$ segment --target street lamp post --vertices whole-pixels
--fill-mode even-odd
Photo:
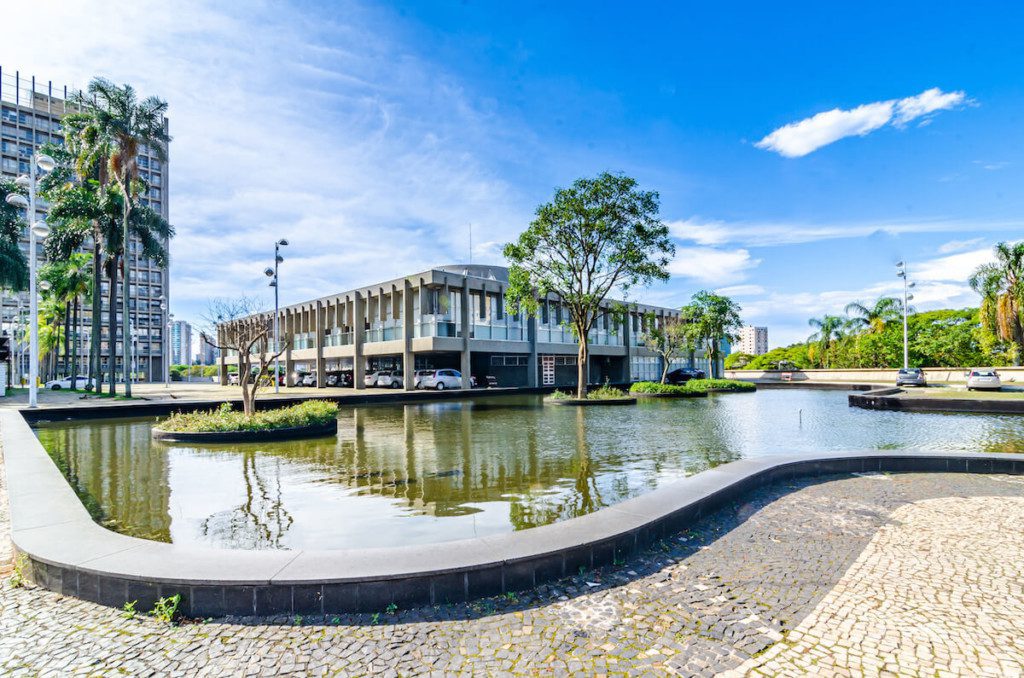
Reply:
[[[280,353],[279,344],[279,264],[283,262],[283,258],[280,254],[280,247],[285,246],[289,244],[285,238],[275,242],[275,248],[274,269],[265,269],[265,274],[272,279],[269,286],[274,288],[275,303],[274,322],[274,342],[275,364],[274,371],[275,393],[279,393],[280,378],[279,359],[276,355]]]
[[[901,278],[903,282],[903,341],[903,365],[904,369],[909,367],[908,317],[909,309],[909,302],[913,299],[913,295],[908,291],[916,285],[908,280],[906,267],[904,261],[897,262],[897,277]]]
[[[170,332],[171,318],[173,318],[173,314],[170,314],[166,323],[166,333],[163,339],[162,343],[164,358],[163,365],[165,388],[169,387],[170,348]],[[160,304],[161,316],[167,309],[166,297],[162,294],[159,298]]]
[[[29,244],[30,347],[29,364],[29,407],[33,408],[37,406],[38,380],[38,304],[36,284],[36,238],[45,239],[49,233],[49,228],[45,221],[35,219],[36,214],[35,203],[36,184],[39,171],[48,172],[54,168],[55,162],[50,156],[33,152],[27,175],[19,176],[16,182],[20,187],[27,188],[29,196],[27,200],[21,194],[11,193],[6,198],[7,203],[28,211],[28,221],[30,225]]]

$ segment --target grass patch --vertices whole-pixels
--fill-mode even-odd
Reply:
[[[588,390],[586,400],[608,400],[619,399],[627,397],[627,393],[617,388],[606,384],[598,388]],[[556,390],[547,397],[552,400],[576,400],[576,391],[567,392]]]
[[[674,384],[664,384],[656,382],[645,381],[632,384],[630,388],[630,393],[639,394],[667,395],[686,394],[697,392],[697,389],[690,388],[684,384],[680,385]]]
[[[163,431],[186,432],[211,432],[264,431],[326,424],[337,418],[338,407],[336,403],[319,400],[310,400],[285,408],[259,411],[249,418],[243,412],[233,410],[230,404],[224,403],[217,409],[203,412],[177,413],[158,423],[157,427]]]

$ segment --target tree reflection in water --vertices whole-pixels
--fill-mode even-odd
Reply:
[[[261,469],[258,456],[263,453],[253,450],[241,451],[241,466],[246,498],[241,505],[231,510],[215,513],[204,520],[199,527],[203,536],[219,546],[251,550],[284,548],[283,540],[294,520],[282,503],[281,458],[267,459],[266,468]],[[263,477],[265,473],[270,476],[270,483]]]

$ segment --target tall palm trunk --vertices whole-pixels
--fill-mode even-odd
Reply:
[[[72,380],[72,388],[77,388],[77,376],[79,372],[78,365],[79,306],[80,297],[76,294],[73,300],[72,323],[72,333],[69,338],[71,342],[71,367],[70,372]]]
[[[110,269],[109,274],[110,282],[108,308],[108,327],[109,339],[108,346],[109,364],[108,368],[109,388],[109,393],[115,396],[117,389],[116,385],[117,333],[116,313],[117,307],[118,256],[114,255],[110,260]]]
[[[129,223],[131,211],[131,205],[129,185],[130,180],[123,184],[124,201],[123,220],[123,278],[122,319],[123,333],[122,350],[125,378],[125,395],[131,397],[132,392],[131,385],[131,348],[129,298],[130,274],[130,253],[129,246],[130,234]]]
[[[64,338],[63,345],[64,361],[63,363],[65,376],[67,375],[70,368],[69,355],[70,357],[70,348],[69,343],[71,324],[71,301],[67,300],[65,303],[64,326]]]
[[[90,365],[89,374],[92,378],[97,393],[102,393],[101,349],[102,313],[101,278],[101,254],[100,243],[98,235],[94,235],[95,240],[93,251],[93,277],[90,352]]]

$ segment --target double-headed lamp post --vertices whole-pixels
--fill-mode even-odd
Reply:
[[[909,303],[914,297],[908,291],[916,285],[908,280],[906,267],[904,261],[897,262],[897,277],[901,278],[903,282],[903,302],[902,306],[903,314],[903,365],[904,369],[909,368],[908,318]]]
[[[10,193],[5,200],[10,205],[27,210],[28,221],[30,225],[29,244],[30,348],[29,365],[29,407],[37,407],[38,355],[38,304],[36,284],[36,238],[44,239],[49,235],[50,229],[44,220],[35,220],[36,213],[35,204],[36,183],[40,172],[49,172],[55,167],[55,161],[50,156],[33,152],[28,174],[20,176],[16,179],[17,185],[28,190],[28,200],[22,194]]]
[[[268,285],[274,289],[275,302],[274,323],[274,346],[273,350],[275,354],[279,354],[279,264],[283,262],[283,258],[280,254],[280,248],[289,244],[285,238],[275,242],[275,250],[274,267],[265,269],[265,274],[272,279]],[[275,357],[274,377],[275,393],[279,393],[280,377],[279,362],[279,358]]]

